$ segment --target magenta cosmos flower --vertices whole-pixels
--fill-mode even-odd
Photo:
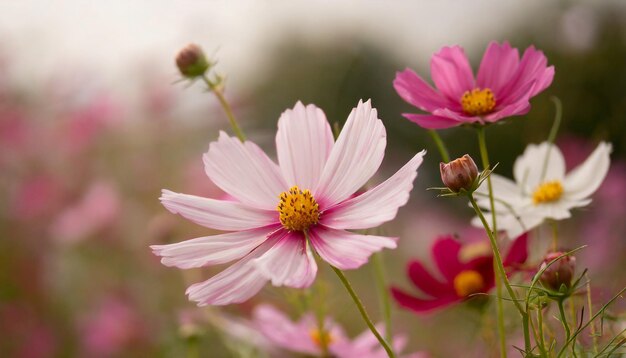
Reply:
[[[216,185],[232,197],[232,202],[176,193],[164,189],[160,200],[167,209],[203,226],[230,233],[198,238],[174,244],[152,246],[154,253],[162,257],[162,264],[185,269],[238,261],[209,280],[192,285],[187,291],[189,298],[201,305],[223,305],[242,302],[254,295],[270,280],[274,286],[309,287],[316,277],[317,265],[311,250],[316,251],[323,260],[340,269],[355,269],[366,263],[371,254],[384,248],[395,248],[397,238],[357,234],[345,230],[371,228],[393,219],[399,207],[407,202],[417,170],[423,159],[424,151],[419,153],[389,179],[363,194],[353,196],[376,172],[382,161],[386,144],[386,131],[376,112],[368,101],[359,103],[349,116],[336,142],[323,112],[313,105],[296,104],[292,110],[286,110],[279,119],[276,143],[279,165],[275,164],[257,145],[248,141],[243,143],[221,131],[218,141],[212,143],[203,158],[207,175]]]
[[[394,298],[400,306],[419,313],[427,312],[462,301],[477,293],[487,293],[494,285],[493,256],[488,241],[462,244],[451,236],[445,236],[436,240],[432,247],[432,257],[441,275],[434,275],[429,272],[420,261],[411,261],[407,266],[407,274],[412,283],[428,297],[426,298],[415,297],[398,288],[392,287],[391,291]],[[527,244],[528,239],[527,234],[523,234],[512,243],[505,258],[503,263],[509,274],[519,270],[528,257]]]
[[[321,334],[315,316],[311,313],[305,314],[296,322],[291,321],[285,314],[268,305],[261,305],[256,307],[253,313],[253,323],[261,333],[275,346],[291,352],[304,354],[316,357],[323,357],[323,346],[325,346],[332,357],[341,358],[380,358],[389,357],[380,345],[377,339],[369,329],[365,331],[353,339],[347,337],[341,326],[328,317],[324,321],[324,330]],[[394,351],[401,352],[407,344],[406,336],[400,335],[393,338]],[[403,355],[402,358],[427,358],[425,353],[414,353],[409,355]]]
[[[549,86],[554,78],[554,66],[547,66],[546,56],[532,46],[526,49],[520,61],[518,50],[510,46],[508,42],[501,44],[492,41],[486,50],[475,79],[464,49],[460,46],[444,47],[431,58],[431,75],[437,89],[434,89],[411,69],[406,69],[402,72],[398,72],[393,84],[399,95],[408,103],[431,114],[420,114],[404,113],[404,117],[427,129],[444,129],[470,123],[486,124],[495,122],[506,117],[526,114],[530,109],[529,100]]]

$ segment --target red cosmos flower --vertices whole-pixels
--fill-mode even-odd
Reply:
[[[494,285],[493,256],[490,250],[477,255],[474,251],[481,243],[461,243],[449,235],[438,238],[432,246],[432,257],[444,280],[440,280],[431,274],[420,261],[411,261],[407,266],[407,273],[410,279],[417,288],[429,297],[421,298],[410,295],[404,291],[395,287],[391,287],[391,293],[400,306],[421,313],[427,312],[465,300],[472,294],[488,292]],[[525,262],[528,256],[527,243],[528,239],[527,234],[523,234],[512,243],[503,263],[509,274],[519,270],[521,264]],[[463,258],[465,256],[473,256],[468,260]]]
[[[424,128],[431,129],[441,129],[453,127],[468,123],[488,124],[507,117],[527,114],[530,109],[529,99],[546,89],[551,83],[554,75],[554,66],[547,66],[547,60],[544,54],[532,46],[526,49],[521,59],[518,50],[510,46],[508,42],[501,43],[491,42],[486,50],[475,78],[464,50],[460,46],[444,47],[431,57],[431,73],[436,89],[432,87],[411,69],[398,72],[393,84],[398,94],[408,103],[431,114],[420,114],[404,113],[404,117]]]

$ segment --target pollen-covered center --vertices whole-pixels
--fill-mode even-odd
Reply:
[[[277,209],[280,214],[280,222],[285,228],[291,231],[302,231],[306,230],[311,226],[318,223],[319,219],[319,206],[308,189],[303,191],[296,186],[292,186],[289,191],[280,194],[280,200]]]
[[[472,294],[478,293],[483,291],[485,285],[484,280],[481,274],[474,270],[463,270],[454,278],[453,285],[456,292],[459,297],[466,297]]]
[[[482,89],[476,88],[470,91],[466,91],[461,98],[461,103],[463,111],[467,114],[472,115],[484,115],[492,112],[496,105],[495,97],[492,91],[488,88]]]
[[[545,182],[538,186],[534,192],[532,197],[533,199],[533,203],[536,205],[543,203],[556,201],[560,198],[563,192],[563,187],[560,181],[557,180]]]
[[[327,347],[332,343],[334,339],[330,333],[325,331],[320,333],[321,332],[317,329],[312,329],[309,333],[309,335],[312,341],[319,347]]]

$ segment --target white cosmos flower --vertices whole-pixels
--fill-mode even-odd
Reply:
[[[555,145],[545,142],[538,145],[530,144],[515,162],[513,174],[515,181],[496,174],[491,175],[495,204],[495,211],[498,229],[506,231],[509,238],[513,238],[541,224],[545,219],[560,220],[569,218],[571,209],[588,205],[592,201],[588,197],[597,190],[608,172],[612,147],[610,143],[601,142],[591,155],[580,165],[566,174],[565,163],[562,153]],[[479,206],[486,210],[490,209],[487,183],[485,182],[478,189],[475,194]],[[477,217],[471,222],[476,226],[483,226]],[[489,212],[486,216],[491,217]]]

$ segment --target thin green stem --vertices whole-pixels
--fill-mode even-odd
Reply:
[[[427,131],[435,143],[439,151],[443,161],[447,164],[450,160],[450,157],[447,149],[444,142],[436,131],[431,129]]]
[[[368,315],[360,299],[352,287],[347,278],[341,270],[331,265],[330,266],[336,274],[348,292],[360,313],[363,319],[371,331],[385,350],[387,354],[390,358],[395,358],[395,355],[392,349],[385,340],[380,334],[375,327]]]
[[[560,320],[564,328],[566,335],[566,342],[564,346],[563,346],[561,350],[564,351],[566,350],[567,344],[568,346],[570,341],[571,335],[571,331],[568,323],[567,322],[566,313],[565,315],[563,304],[563,300],[558,300],[557,303],[558,309],[559,307]]]
[[[236,120],[231,107],[225,98],[219,85],[214,83],[208,79],[206,75],[203,75],[202,78],[209,88],[215,95],[220,103],[227,117],[234,132],[241,142],[245,142],[246,138],[245,134],[243,132],[239,126]]]
[[[389,345],[393,346],[393,340],[391,320],[391,306],[389,294],[386,285],[386,278],[382,253],[374,253],[372,257],[374,275],[378,291],[381,313],[382,311],[385,327],[385,338]]]
[[[516,296],[508,280],[503,264],[501,256],[494,233],[490,228],[481,210],[478,206],[471,192],[468,196],[473,208],[480,219],[488,235],[494,256],[497,271],[509,294],[513,302],[523,319],[523,327],[525,343],[525,348],[526,352],[530,352],[530,339],[528,321],[529,318],[527,313],[518,301]],[[499,327],[500,334],[503,335],[505,334],[503,327]],[[499,297],[497,298],[500,300],[503,298]]]
[[[556,220],[552,220],[551,219],[550,224],[552,228],[552,251],[556,252],[558,248],[558,224]]]
[[[538,344],[539,348],[542,353],[542,357],[543,356],[547,357],[547,352],[545,346],[544,329],[543,331],[544,326],[543,319],[543,312],[541,307],[537,307],[537,313],[538,331],[539,337]]]
[[[587,283],[586,282],[587,295],[586,293],[587,299],[588,311],[589,316],[593,316],[592,305],[592,299],[591,292],[590,281],[588,277],[586,277]],[[590,331],[592,338],[593,345],[593,349],[595,354],[598,354],[598,338],[597,336],[595,324],[591,321],[590,327]]]
[[[506,278],[506,274],[503,278],[499,273],[497,264],[494,260],[494,271],[496,274],[494,278],[496,289],[496,302],[497,318],[502,358],[506,358],[506,342],[504,322],[504,311],[502,299],[502,283]],[[483,170],[489,169],[490,165],[486,143],[484,128],[480,126],[477,130],[480,154],[482,162]],[[487,179],[490,208],[492,216],[492,223],[493,231],[491,235],[497,232],[497,224],[495,212],[495,206],[491,176],[488,176]],[[485,230],[489,230],[487,225]],[[495,247],[497,248],[497,242]]]

